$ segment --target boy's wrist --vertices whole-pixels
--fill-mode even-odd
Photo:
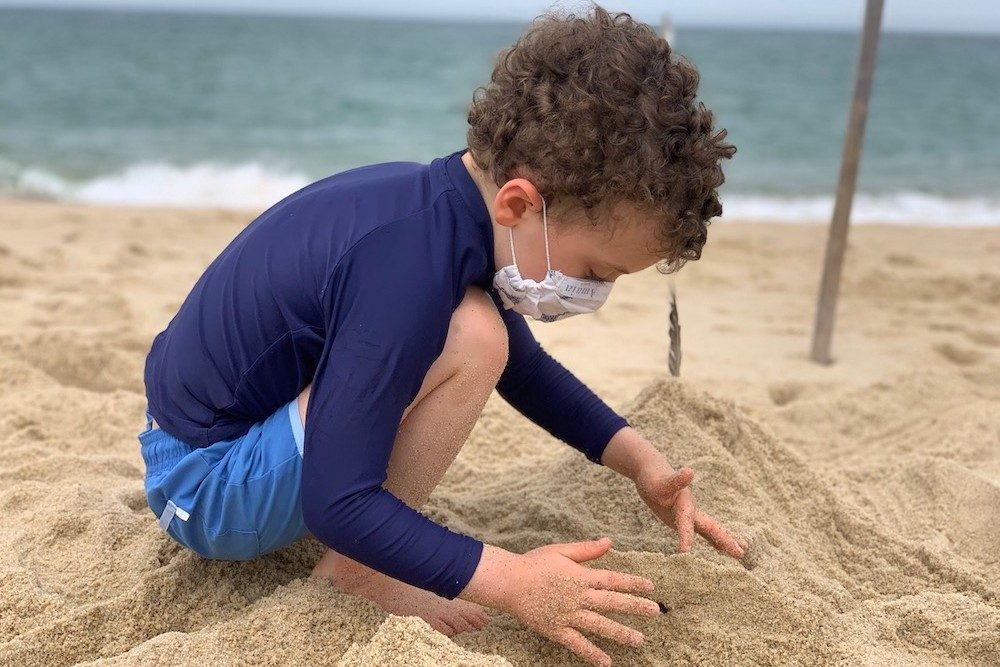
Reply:
[[[662,454],[645,438],[632,427],[624,427],[617,432],[609,442],[602,455],[602,464],[610,468],[634,481],[642,471],[652,466],[660,467],[671,473],[673,469]]]
[[[483,551],[478,565],[469,582],[458,597],[465,600],[497,609],[506,610],[510,592],[512,577],[520,555],[490,544],[484,544]]]

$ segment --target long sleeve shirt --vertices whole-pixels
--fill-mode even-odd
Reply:
[[[471,284],[488,291],[496,303],[509,335],[508,363],[495,389],[523,415],[597,464],[612,435],[628,423],[542,348],[520,314],[503,308],[492,283],[495,267],[492,224],[485,201],[461,159],[463,149],[425,163],[397,161],[368,165],[333,174],[289,195],[252,220],[206,269],[164,331],[155,336],[144,370],[149,410],[162,429],[196,448],[238,437],[312,384],[305,423],[301,496],[304,523],[314,536],[334,550],[397,579],[450,599],[462,592],[478,565],[484,543],[434,522],[384,488],[388,461],[403,412],[416,396],[427,371],[443,350],[451,317]]]

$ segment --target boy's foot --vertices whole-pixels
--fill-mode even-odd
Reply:
[[[480,629],[489,623],[490,617],[480,605],[457,598],[450,600],[397,580],[328,550],[312,571],[311,576],[328,579],[338,590],[372,600],[388,613],[404,616],[419,616],[434,628],[447,636],[453,636],[462,632]]]

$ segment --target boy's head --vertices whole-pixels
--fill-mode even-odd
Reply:
[[[652,28],[625,13],[611,14],[595,4],[587,15],[550,13],[536,19],[515,44],[499,53],[489,86],[477,88],[468,115],[468,153],[464,158],[478,180],[495,223],[511,230],[522,275],[538,279],[545,274],[542,228],[542,196],[547,204],[552,266],[570,276],[609,279],[653,265],[666,274],[678,270],[687,260],[697,260],[706,241],[709,219],[723,212],[715,189],[725,180],[719,162],[732,156],[736,148],[725,142],[726,130],[713,131],[713,113],[695,99],[699,78],[691,63],[674,55],[669,46]],[[509,246],[496,238],[497,257],[509,264]]]

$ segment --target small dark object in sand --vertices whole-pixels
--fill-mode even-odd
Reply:
[[[662,602],[657,601],[657,603],[661,612],[665,613],[670,611],[670,609],[667,605]]]
[[[681,329],[679,322],[679,317],[674,284],[671,282],[670,288],[669,321],[668,334],[669,338],[668,359],[668,368],[671,375],[675,377],[679,376],[681,360],[681,341],[680,337]]]

